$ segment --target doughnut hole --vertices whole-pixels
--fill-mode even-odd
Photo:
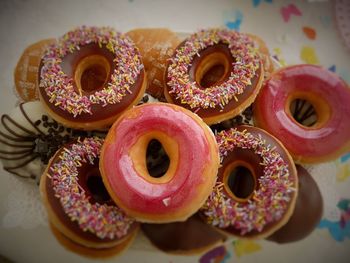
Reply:
[[[102,204],[107,203],[108,205],[111,201],[112,203],[111,198],[108,192],[103,183],[101,175],[97,164],[96,166],[90,167],[92,166],[86,167],[82,170],[84,171],[78,171],[81,175],[79,179],[79,184],[84,190],[90,198],[90,202],[93,203],[98,203]]]
[[[218,52],[214,52],[204,57],[195,73],[195,81],[199,84],[201,88],[208,88],[216,84],[221,82],[225,79],[227,75],[230,70],[230,61],[224,53]]]
[[[287,113],[294,122],[303,127],[308,129],[319,128],[323,126],[329,119],[331,110],[327,102],[321,97],[315,97],[318,95],[312,94],[297,94],[287,99],[286,109],[285,109]]]
[[[129,155],[133,163],[135,170],[139,176],[144,177],[148,181],[152,183],[166,183],[170,181],[176,173],[179,156],[179,147],[176,141],[165,133],[158,131],[147,133],[139,137],[129,151]],[[151,154],[158,155],[152,162],[151,158]]]
[[[220,84],[230,77],[232,69],[232,65],[235,61],[232,55],[230,50],[226,44],[220,43],[216,45],[211,46],[201,51],[198,55],[193,58],[192,65],[189,69],[189,77],[191,82],[195,82],[198,88],[205,89]]]
[[[156,139],[152,139],[148,144],[146,152],[146,162],[148,173],[149,173],[151,177],[158,178],[163,176],[167,171],[169,167],[170,161],[169,157],[166,152],[161,143],[161,142]]]
[[[251,166],[247,163],[239,161],[240,162],[235,162],[231,164],[225,169],[224,174],[223,180],[225,189],[228,194],[235,200],[241,202],[245,202],[250,198],[254,191],[257,187],[257,182],[255,173]]]
[[[291,112],[294,119],[296,121],[300,124],[307,127],[310,127],[317,123],[318,117],[317,118],[317,113],[314,107],[309,101],[302,99],[296,99],[291,102],[290,107],[290,112]]]
[[[79,92],[80,94],[86,93],[90,93],[100,89],[106,84],[111,69],[110,64],[107,59],[103,56],[99,55],[91,55],[85,57],[79,61],[74,74],[74,79]]]

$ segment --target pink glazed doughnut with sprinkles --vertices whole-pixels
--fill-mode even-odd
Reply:
[[[184,107],[196,113],[209,125],[217,123],[234,117],[242,112],[253,102],[259,91],[262,85],[264,71],[261,58],[254,40],[249,35],[225,29],[211,29],[207,30],[202,30],[192,35],[182,42],[177,48],[168,63],[165,76],[166,80],[165,96],[167,101]]]
[[[240,238],[263,238],[267,237],[287,223],[294,210],[298,191],[298,180],[295,166],[291,157],[279,141],[261,129],[250,126],[239,126],[238,128],[219,132],[216,137],[219,147],[221,162],[221,166],[218,172],[218,179],[213,191],[200,211],[206,222],[216,227],[221,231]]]
[[[103,185],[99,170],[99,159],[101,148],[104,140],[93,136],[92,138],[79,139],[75,142],[70,143],[58,150],[49,163],[46,170],[41,178],[40,185],[40,190],[49,216],[49,220],[62,234],[76,243],[86,247],[95,248],[111,248],[125,241],[139,229],[138,224],[131,218],[126,215],[119,207],[114,204]]]
[[[121,113],[139,102],[144,93],[147,84],[143,64],[138,50],[130,38],[108,27],[90,27],[82,26],[63,35],[57,42],[48,48],[40,63],[39,72],[39,96],[47,111],[54,119],[68,127],[83,129],[87,130],[108,128]]]

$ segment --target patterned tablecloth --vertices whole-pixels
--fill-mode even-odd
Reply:
[[[2,94],[0,98],[0,114],[10,111],[16,103],[13,87],[13,69],[23,49],[30,44],[44,38],[56,37],[78,25],[109,25],[123,32],[140,27],[167,27],[175,31],[189,33],[202,28],[221,26],[258,35],[266,41],[272,55],[278,57],[282,65],[308,63],[321,65],[338,74],[350,84],[350,1],[345,0],[333,1],[305,1],[249,0],[244,1],[224,0],[188,1],[135,0],[105,1],[18,1],[4,1],[0,2],[0,32],[1,36],[0,55],[0,81]],[[144,236],[140,235],[128,251],[119,257],[112,258],[106,261],[118,262],[350,262],[350,153],[333,162],[307,167],[318,184],[324,199],[324,211],[323,218],[317,228],[308,238],[292,244],[280,245],[263,240],[249,241],[231,240],[203,255],[191,256],[168,255],[158,251],[150,245]],[[59,245],[48,228],[47,219],[40,200],[37,186],[23,182],[1,170],[0,175],[0,255],[17,262],[87,262],[91,260],[69,252]]]

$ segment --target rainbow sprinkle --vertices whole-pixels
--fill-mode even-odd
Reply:
[[[264,166],[263,175],[258,180],[259,188],[254,191],[251,198],[244,202],[240,202],[233,199],[222,190],[224,186],[223,182],[217,182],[216,186],[204,205],[201,209],[209,223],[220,228],[226,228],[230,226],[240,230],[240,234],[244,235],[254,230],[261,232],[266,225],[273,222],[279,221],[283,216],[288,207],[292,197],[296,191],[295,186],[296,180],[289,174],[288,165],[282,158],[279,153],[262,139],[260,133],[257,138],[245,130],[241,132],[235,129],[219,132],[216,138],[219,146],[221,161],[232,151],[236,148],[247,149],[252,150],[261,157],[262,161],[260,165]]]
[[[131,92],[131,88],[143,67],[139,53],[131,40],[126,36],[108,27],[90,27],[82,26],[63,35],[56,44],[51,45],[46,52],[42,60],[43,64],[40,75],[40,87],[44,88],[52,104],[75,116],[85,113],[92,114],[92,104],[102,104],[102,106],[119,103],[126,94]],[[92,43],[97,43],[100,47],[104,46],[115,55],[114,60],[116,67],[110,77],[111,81],[102,89],[97,91],[89,96],[85,96],[81,94],[77,93],[74,83],[73,78],[65,74],[62,69],[61,64],[67,54],[79,51],[80,47]]]
[[[112,239],[124,237],[134,220],[126,216],[124,212],[115,205],[109,205],[96,203],[92,204],[89,202],[89,198],[79,184],[78,173],[78,169],[84,162],[93,165],[95,160],[99,157],[100,151],[104,140],[97,137],[92,138],[86,138],[82,141],[78,139],[77,143],[71,144],[60,151],[59,156],[52,165],[47,175],[52,181],[55,196],[59,199],[65,212],[70,219],[77,222],[80,228],[84,231],[88,231],[94,234],[101,239],[108,238]]]
[[[169,87],[169,94],[171,94],[183,104],[187,104],[192,108],[214,108],[219,105],[222,108],[233,99],[237,100],[236,96],[244,92],[245,87],[252,84],[251,80],[256,75],[256,71],[259,67],[261,62],[258,52],[253,40],[247,35],[237,32],[224,29],[211,29],[207,30],[202,30],[192,35],[186,40],[182,46],[175,51],[175,55],[170,60],[167,72],[167,84]],[[232,71],[230,76],[225,82],[220,85],[216,85],[205,89],[201,89],[196,82],[190,82],[189,70],[192,62],[195,56],[200,56],[200,52],[208,47],[220,43],[227,44],[230,51],[235,60],[232,66]]]

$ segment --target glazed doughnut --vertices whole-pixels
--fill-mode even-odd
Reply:
[[[167,60],[171,57],[178,44],[181,42],[175,33],[165,28],[143,28],[141,29],[135,29],[126,33],[134,42],[138,48],[142,57],[148,81],[147,92],[154,97],[164,101],[164,77]]]
[[[130,38],[108,27],[81,27],[67,33],[59,39],[57,44],[50,47],[45,54],[40,64],[40,76],[39,95],[48,113],[55,119],[66,126],[87,130],[96,129],[104,129],[110,126],[123,111],[137,104],[143,96],[147,83],[142,62],[139,52]]]
[[[141,224],[141,228],[146,236],[151,242],[155,246],[162,251],[169,253],[191,255],[192,254],[204,253],[217,246],[221,245],[227,238],[213,227],[203,221],[197,213],[189,218],[184,222],[176,222],[164,224]]]
[[[297,163],[314,163],[326,161],[336,158],[350,149],[350,109],[349,105],[350,97],[350,91],[348,85],[335,74],[318,66],[305,64],[286,67],[274,72],[266,82],[262,90],[254,103],[254,120],[255,124],[280,139]]]
[[[5,114],[1,116],[0,134],[0,158],[3,165],[3,169],[10,173],[21,177],[34,179],[39,183],[40,177],[44,170],[49,160],[62,145],[70,141],[75,135],[75,131],[65,127],[48,117],[43,107],[39,101],[33,101],[22,103],[9,114]]]
[[[46,209],[48,213],[50,222],[65,236],[80,245],[92,248],[108,248],[113,247],[124,241],[138,229],[138,224],[113,203],[103,185],[98,166],[100,151],[104,140],[97,137],[90,137],[92,138],[78,139],[76,142],[72,142],[59,149],[50,161],[40,181],[40,189]]]
[[[297,196],[298,180],[294,163],[291,157],[279,141],[261,129],[249,126],[241,126],[237,128],[219,132],[217,136],[221,160],[221,166],[218,172],[218,180],[212,193],[201,209],[201,214],[206,222],[215,226],[221,231],[240,238],[263,238],[269,236],[288,221],[293,212]]]
[[[151,103],[138,106],[124,113],[113,125],[107,135],[101,152],[100,169],[104,183],[111,197],[126,213],[142,222],[159,223],[165,223],[185,220],[197,211],[203,204],[215,184],[219,161],[218,150],[214,135],[207,125],[196,115],[189,111],[176,105],[164,103]],[[150,143],[155,140],[160,142],[170,160],[169,165],[164,174],[158,175],[151,175],[146,164],[147,149]]]
[[[38,90],[38,79],[39,67],[41,59],[47,47],[52,44],[57,40],[54,39],[44,39],[29,46],[24,50],[16,66],[14,73],[14,81],[16,90],[19,97],[24,101],[30,101],[39,99]]]
[[[287,223],[266,239],[279,243],[286,243],[298,241],[308,236],[316,227],[319,223],[322,217],[323,211],[323,201],[322,196],[318,187],[316,183],[312,177],[305,168],[299,165],[296,165],[297,172],[299,185],[298,189],[298,195],[295,208],[293,214]]]
[[[99,249],[82,246],[74,242],[65,236],[50,223],[50,228],[53,234],[59,243],[66,249],[74,253],[90,258],[97,259],[97,258],[106,259],[114,256],[119,255],[126,251],[133,241],[138,232],[134,231],[131,235],[129,235],[127,239],[113,247],[109,248],[99,248]]]
[[[209,125],[217,123],[231,118],[242,112],[253,102],[261,87],[264,75],[261,59],[252,39],[248,35],[224,29],[211,29],[200,31],[190,36],[180,44],[169,61],[167,66],[165,78],[166,82],[165,96],[167,101],[184,107],[196,113]],[[221,67],[223,72],[215,82],[208,86],[203,86],[202,79],[206,80],[206,75],[212,75],[213,71],[217,71],[217,67]]]

